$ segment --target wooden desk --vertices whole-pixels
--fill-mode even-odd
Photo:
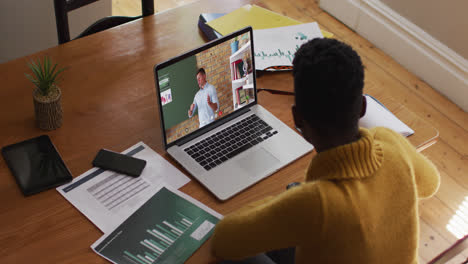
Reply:
[[[170,161],[175,164],[164,152],[160,132],[153,72],[153,65],[200,45],[205,41],[196,26],[200,12],[228,12],[252,1],[243,0],[207,0],[194,3],[134,22],[0,65],[1,92],[0,115],[0,147],[43,134],[48,134],[58,149],[73,175],[77,176],[91,168],[91,161],[100,148],[107,148],[119,151],[123,150],[139,141],[143,141]],[[57,192],[51,190],[29,197],[23,197],[4,161],[0,158],[0,263],[28,263],[32,261],[39,263],[108,263],[90,250],[90,245],[103,234]],[[61,85],[63,98],[64,122],[62,128],[49,132],[42,131],[35,127],[32,94],[33,86],[25,77],[28,59],[41,57],[46,54],[61,65],[70,68],[64,73]],[[221,213],[226,214],[254,200],[283,191],[287,183],[302,180],[307,165],[313,154],[309,154],[226,202],[221,203],[195,180],[180,189]],[[437,136],[437,131],[413,114],[393,103],[391,98],[379,98],[379,89],[366,87],[366,91],[378,98],[417,132],[410,139],[415,146]],[[263,92],[258,97],[259,102],[288,125],[293,128],[292,116],[289,109],[294,99],[290,96],[273,95]],[[292,77],[290,73],[268,73],[258,78],[258,86],[292,91]],[[203,246],[187,263],[207,263],[209,259],[208,246]],[[252,2],[271,9],[294,8],[297,13],[297,7],[282,6],[279,0]]]

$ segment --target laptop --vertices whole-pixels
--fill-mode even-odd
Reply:
[[[158,97],[163,141],[166,151],[194,177],[220,200],[226,200],[273,173],[312,150],[313,146],[265,109],[258,104],[255,71],[253,32],[250,26],[159,64],[154,67],[155,80]]]

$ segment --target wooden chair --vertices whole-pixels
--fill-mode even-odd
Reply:
[[[59,45],[70,41],[70,36],[68,18],[68,12],[77,9],[81,7],[92,3],[99,0],[54,0],[54,4]],[[76,39],[102,31],[128,22],[150,15],[154,14],[154,0],[142,0],[142,15],[134,17],[116,16],[112,16],[100,19],[89,27],[75,38]]]
[[[437,256],[432,260],[427,264],[443,264],[448,262],[466,249],[468,248],[468,235],[466,235],[466,236],[460,239],[450,247],[446,250]],[[467,259],[461,263],[459,264],[466,264],[468,263],[468,259]]]

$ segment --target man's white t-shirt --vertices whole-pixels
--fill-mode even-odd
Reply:
[[[217,95],[216,90],[214,86],[208,83],[206,83],[203,88],[198,91],[195,96],[193,103],[195,106],[192,113],[192,117],[198,107],[198,112],[200,127],[202,127],[214,121],[215,119],[215,113],[219,108],[219,104]],[[207,101],[207,96],[209,95],[212,103],[217,103],[218,107],[215,111],[212,110]]]

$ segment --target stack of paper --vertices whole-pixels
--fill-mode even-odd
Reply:
[[[250,26],[255,30],[288,26],[303,24],[301,22],[255,5],[246,5],[242,7],[214,20],[209,21],[207,24],[221,34],[225,35],[245,27]],[[325,37],[330,37],[334,34],[323,30],[322,33]]]
[[[191,180],[143,142],[140,142],[124,151],[123,153],[147,161],[147,165],[140,176],[136,178],[122,174],[97,168],[91,169],[79,176],[73,179],[72,183],[57,188],[57,191],[61,194],[92,222],[102,231],[106,233],[111,231],[120,224],[139,208],[143,204],[150,199],[161,186],[171,186],[176,189],[180,188]]]
[[[303,24],[299,21],[293,19],[260,7],[255,5],[246,5],[232,12],[206,23],[207,24],[222,35],[225,35],[250,25],[254,30],[254,47],[256,66],[256,70],[267,70],[292,69],[292,60],[297,49],[301,45],[305,42],[314,38],[331,37],[334,35],[329,32],[321,30],[316,22]]]
[[[366,95],[367,107],[366,113],[359,121],[359,126],[368,128],[377,127],[385,127],[393,130],[401,134],[406,137],[414,134],[414,131],[400,120],[391,112],[384,106],[378,101],[370,95]]]
[[[103,257],[114,263],[143,263],[182,263],[210,237],[216,224],[223,216],[193,198],[177,190],[191,180],[141,141],[123,152],[127,155],[133,156],[147,161],[147,165],[140,176],[136,178],[110,171],[94,168],[75,178],[71,184],[57,188],[60,193],[98,227],[105,233],[102,237],[91,246],[94,251]]]

